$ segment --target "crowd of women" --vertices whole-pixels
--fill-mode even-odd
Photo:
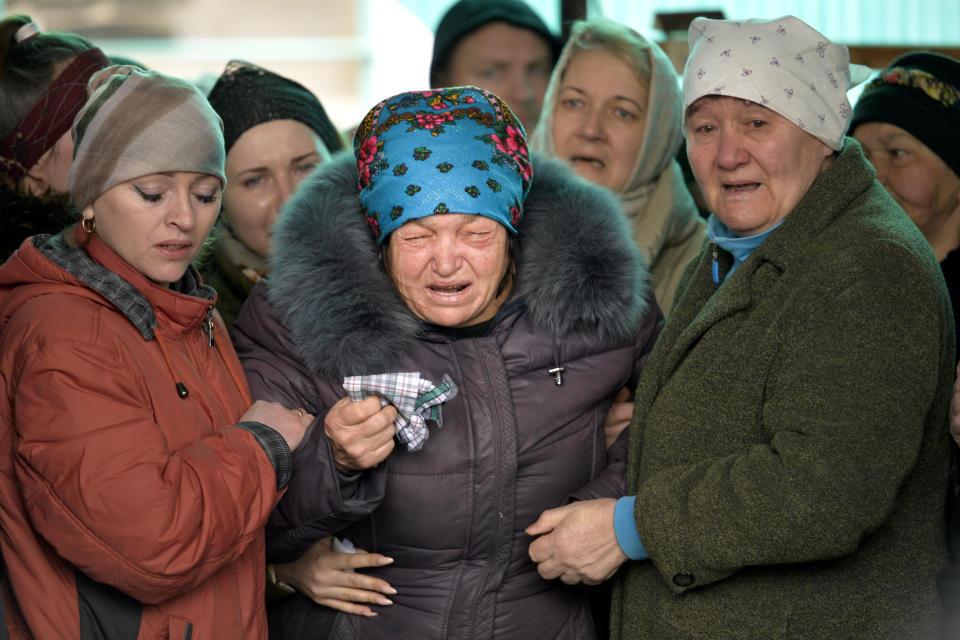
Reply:
[[[868,83],[855,107],[846,92],[865,77],[842,46],[791,15],[774,20],[693,20],[683,81],[659,46],[627,27],[600,17],[574,25],[545,86],[541,108],[524,109],[531,137],[504,97],[476,85],[436,87],[387,97],[369,109],[347,145],[314,93],[292,80],[245,61],[232,60],[206,96],[185,80],[130,64],[116,65],[79,35],[42,32],[28,16],[0,20],[0,205],[5,229],[0,279],[0,620],[11,638],[545,638],[952,638],[960,628],[960,528],[959,390],[952,417],[960,231],[960,62],[930,52],[903,55]],[[696,182],[692,195],[677,157],[687,158]]]

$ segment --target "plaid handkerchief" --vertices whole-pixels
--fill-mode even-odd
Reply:
[[[421,378],[419,371],[365,376],[349,376],[344,378],[343,385],[351,401],[359,401],[371,395],[380,396],[381,406],[393,404],[398,410],[395,426],[398,439],[407,445],[408,451],[416,451],[422,448],[429,435],[425,420],[430,420],[442,427],[441,404],[457,395],[457,388],[448,375],[443,375],[439,385],[434,385],[431,381]]]

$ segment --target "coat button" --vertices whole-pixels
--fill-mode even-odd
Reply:
[[[695,580],[693,575],[689,573],[685,572],[680,572],[673,576],[673,581],[677,586],[682,587],[687,587],[693,584]]]

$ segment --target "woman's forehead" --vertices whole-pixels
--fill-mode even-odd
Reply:
[[[773,114],[777,113],[766,107],[751,100],[732,96],[716,95],[707,95],[699,98],[692,103],[687,109],[685,116],[688,118],[714,105],[732,105],[740,109],[756,109]]]
[[[403,223],[400,228],[411,226],[420,226],[433,229],[448,228],[454,228],[467,225],[484,226],[503,226],[498,222],[488,217],[478,214],[471,214],[450,212],[452,213],[436,214],[413,219]]]

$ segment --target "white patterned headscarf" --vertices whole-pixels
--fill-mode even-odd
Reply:
[[[833,42],[794,16],[785,16],[779,19],[734,21],[697,18],[691,23],[688,34],[690,50],[683,77],[683,112],[699,98],[708,95],[732,96],[756,102],[776,112],[839,152],[853,111],[846,94],[851,85],[851,70],[847,46]],[[859,66],[854,72],[858,83],[865,77]]]

